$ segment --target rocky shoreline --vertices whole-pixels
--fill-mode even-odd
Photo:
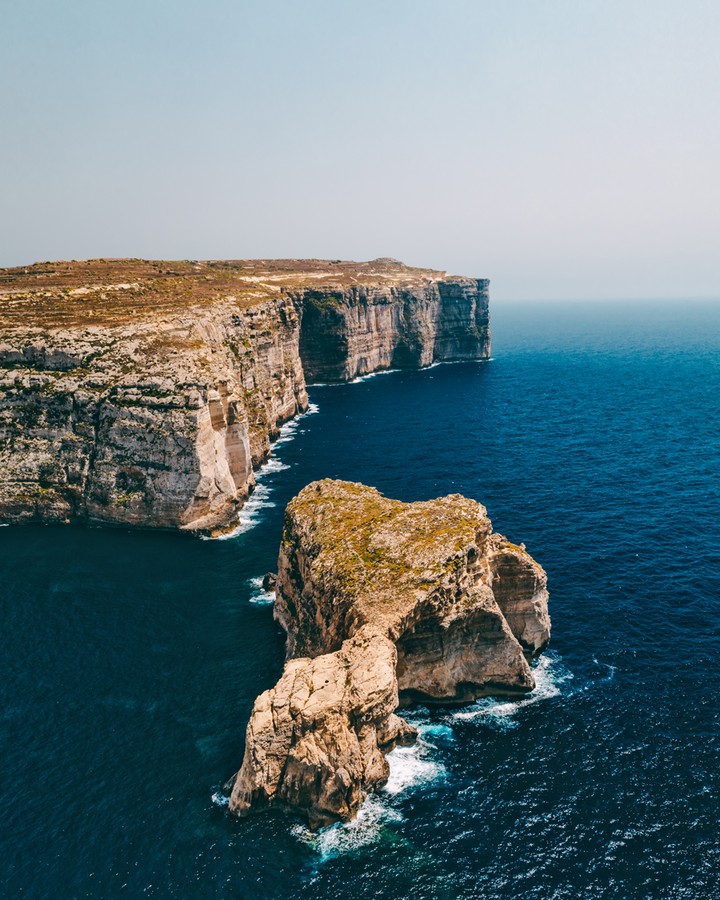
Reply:
[[[306,381],[345,381],[383,369],[422,367],[438,361],[489,358],[488,281],[404,266],[393,259],[364,263],[312,260],[183,261],[107,260],[39,264],[0,271],[0,522],[83,523],[215,533],[232,527],[238,511],[254,488],[254,472],[266,458],[282,424],[307,408]]]
[[[310,484],[288,505],[279,556],[274,616],[287,633],[287,664],[277,685],[257,698],[247,728],[243,766],[228,786],[230,811],[239,816],[259,808],[278,807],[304,816],[312,829],[354,817],[366,796],[386,783],[390,771],[385,756],[395,745],[414,741],[416,731],[396,713],[402,703],[465,703],[488,694],[524,695],[536,686],[529,661],[544,649],[550,638],[546,573],[525,549],[494,533],[483,505],[456,494],[426,502],[408,503],[387,499],[373,488],[350,482],[326,480]]]
[[[215,533],[231,529],[282,424],[308,408],[306,382],[342,382],[387,369],[424,367],[436,362],[490,358],[488,283],[382,259],[366,263],[312,260],[174,262],[95,260],[0,270],[0,523],[83,523]],[[367,794],[385,784],[389,773],[386,755],[395,745],[413,743],[417,733],[396,711],[407,704],[464,704],[486,694],[522,695],[535,688],[530,662],[547,644],[550,633],[545,572],[523,548],[494,533],[483,506],[458,495],[407,505],[364,485],[326,480],[308,485],[287,507],[279,556],[274,613],[287,635],[287,664],[277,685],[257,698],[248,724],[243,765],[228,785],[230,811],[237,815],[272,806],[303,815],[313,828],[353,818]]]

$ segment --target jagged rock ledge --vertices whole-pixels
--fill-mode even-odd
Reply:
[[[255,808],[280,807],[305,816],[313,828],[354,817],[366,795],[386,783],[390,770],[384,755],[398,743],[414,740],[414,729],[395,712],[402,703],[464,703],[486,694],[522,695],[535,687],[529,661],[547,645],[550,633],[545,572],[523,548],[494,533],[483,505],[458,495],[413,504],[387,499],[375,489],[354,483],[325,480],[308,485],[287,507],[278,564],[275,615],[287,633],[288,661],[277,685],[257,698],[248,724],[243,764],[230,786],[229,810],[240,816]]]
[[[254,471],[267,457],[281,424],[307,408],[306,381],[342,381],[387,368],[424,366],[436,361],[489,357],[488,281],[409,267],[388,258],[365,263],[313,260],[261,260],[159,262],[138,259],[51,263],[0,271],[0,522],[74,522],[211,532],[232,527],[237,511],[254,487]]]

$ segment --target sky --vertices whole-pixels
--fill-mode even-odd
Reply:
[[[176,0],[0,0],[0,267],[45,260],[124,256],[175,259],[298,257],[370,259],[383,255],[464,275],[490,277],[495,300],[678,297],[720,297],[720,4],[715,0]]]

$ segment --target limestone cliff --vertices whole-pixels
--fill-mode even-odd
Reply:
[[[409,504],[385,498],[376,489],[353,483],[326,480],[308,485],[287,507],[278,566],[275,614],[287,633],[288,661],[279,683],[256,700],[248,726],[243,764],[231,787],[230,810],[238,814],[273,804],[306,815],[312,828],[354,816],[366,794],[386,782],[389,768],[383,754],[398,741],[412,740],[412,728],[394,712],[401,703],[462,703],[486,694],[523,694],[535,687],[529,660],[546,646],[550,633],[545,572],[524,549],[493,533],[484,506],[458,495]]]
[[[303,312],[300,351],[308,381],[345,381],[381,369],[429,366],[433,361],[487,358],[490,350],[488,294],[489,281],[457,278],[452,280],[427,280],[408,285],[354,285],[350,288],[330,290],[308,288],[296,294],[297,302]]]
[[[389,259],[360,264],[311,260],[176,262],[95,260],[82,263],[43,263],[23,269],[0,269],[0,522],[86,522],[209,531],[228,527],[254,485],[253,471],[266,457],[281,424],[307,407],[306,380],[342,380],[390,366],[422,366],[438,360],[488,357],[487,282],[407,267]]]

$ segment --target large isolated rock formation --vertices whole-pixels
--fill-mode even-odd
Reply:
[[[287,507],[279,559],[275,614],[287,633],[288,662],[279,683],[256,700],[248,726],[243,764],[232,785],[230,810],[238,814],[273,804],[303,814],[314,827],[353,817],[367,793],[385,784],[389,771],[384,755],[396,743],[413,739],[413,729],[394,712],[402,703],[464,703],[486,694],[522,695],[535,687],[529,660],[546,646],[550,633],[545,572],[523,548],[494,533],[483,505],[458,495],[409,504],[386,498],[375,489],[356,483],[326,480],[308,485]]]
[[[229,527],[254,485],[253,471],[266,457],[282,423],[307,407],[306,380],[344,380],[383,368],[424,366],[435,361],[488,357],[489,347],[487,281],[410,268],[393,260],[352,263],[311,260],[172,262],[133,260],[94,260],[86,262],[44,263],[20,269],[0,269],[0,522],[85,522],[210,531]]]

